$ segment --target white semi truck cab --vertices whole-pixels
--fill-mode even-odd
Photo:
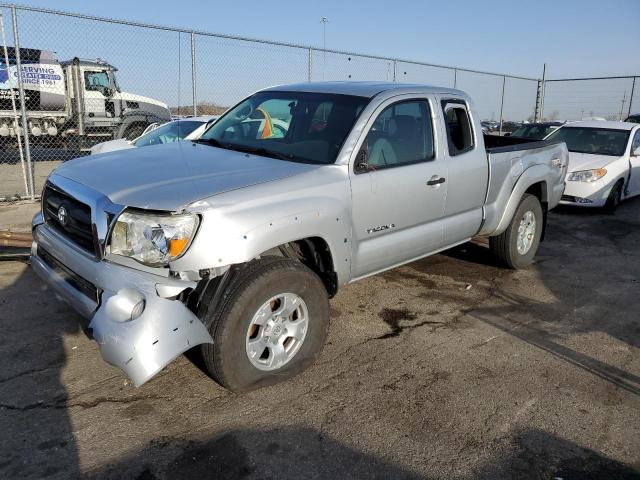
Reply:
[[[59,62],[52,51],[20,48],[21,77],[23,85],[30,137],[55,137],[68,146],[85,149],[96,143],[109,139],[122,138],[132,139],[141,134],[150,123],[169,121],[171,116],[167,104],[154,99],[122,91],[117,83],[116,74],[117,68],[102,60],[82,60],[77,57],[67,61]],[[0,50],[2,61],[0,67],[0,136],[8,139],[22,132],[20,120],[20,106],[16,49],[7,47],[8,65],[4,60],[4,52]],[[13,109],[11,99],[12,93],[17,109]]]

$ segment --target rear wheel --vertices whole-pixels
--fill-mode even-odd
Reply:
[[[296,375],[310,366],[321,352],[326,338],[329,321],[329,308],[327,292],[320,278],[305,266],[294,260],[276,257],[265,257],[246,266],[231,280],[217,305],[208,305],[202,319],[213,338],[214,344],[206,344],[201,347],[204,363],[209,374],[222,385],[232,391],[246,391],[283,381]]]
[[[540,243],[544,220],[542,208],[539,200],[535,195],[525,194],[522,199],[508,227],[502,234],[490,238],[490,248],[495,257],[504,265],[513,269],[523,268],[532,263]]]
[[[148,125],[149,124],[143,123],[135,123],[126,128],[124,134],[124,138],[129,141],[134,140],[138,137],[144,132]]]

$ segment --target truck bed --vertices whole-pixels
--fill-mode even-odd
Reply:
[[[541,147],[548,144],[548,141],[532,139],[508,136],[489,135],[483,134],[484,141],[487,152],[492,153],[505,152],[528,149]]]
[[[548,188],[556,191],[551,197],[549,208],[553,208],[559,200],[562,191],[564,175],[562,169],[555,162],[566,163],[567,153],[565,142],[553,142],[534,140],[512,137],[504,137],[489,135],[484,135],[485,146],[490,174],[485,205],[485,222],[482,229],[481,234],[492,234],[497,227],[504,213],[506,205],[518,180],[529,169],[535,168],[545,172]]]

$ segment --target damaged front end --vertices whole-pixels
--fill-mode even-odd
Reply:
[[[137,386],[142,385],[185,351],[199,344],[214,342],[206,328],[193,312],[180,299],[180,294],[196,287],[195,282],[162,276],[111,262],[98,259],[90,254],[46,223],[40,214],[34,218],[31,261],[34,271],[51,286],[54,291],[82,315],[90,320],[89,326],[105,361],[123,370]]]

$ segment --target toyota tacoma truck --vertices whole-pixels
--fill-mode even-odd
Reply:
[[[197,140],[80,158],[61,165],[48,178],[42,196],[42,212],[33,219],[32,267],[56,292],[86,318],[105,361],[121,369],[139,386],[184,352],[197,346],[210,377],[232,391],[244,391],[288,379],[311,365],[324,346],[329,322],[329,299],[347,284],[469,241],[473,236],[487,236],[498,261],[511,269],[529,266],[544,235],[547,212],[558,204],[563,192],[568,154],[565,144],[482,135],[480,120],[468,95],[455,89],[373,82],[322,82],[273,87],[255,93],[230,109]]]

